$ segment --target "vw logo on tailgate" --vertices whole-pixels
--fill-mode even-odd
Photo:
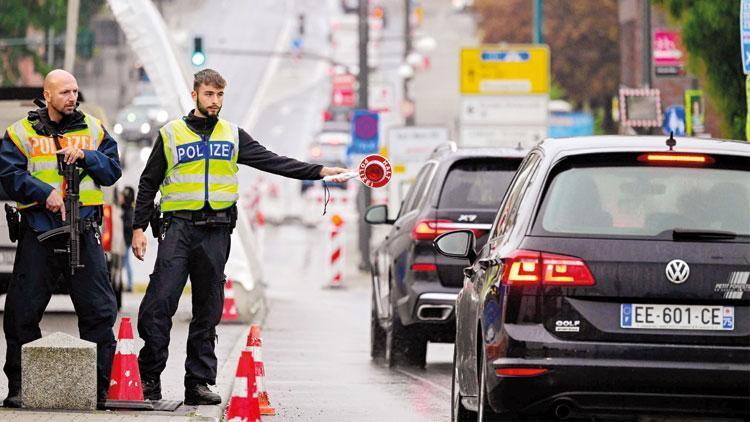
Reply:
[[[680,284],[685,282],[688,278],[690,274],[690,270],[688,265],[685,261],[678,259],[674,259],[667,264],[665,272],[667,279],[671,282],[675,284]]]

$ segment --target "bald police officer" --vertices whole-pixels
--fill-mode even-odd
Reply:
[[[106,399],[111,366],[116,344],[112,330],[117,314],[116,299],[109,279],[98,227],[102,216],[103,196],[99,186],[112,186],[121,175],[117,145],[97,119],[77,110],[78,88],[75,77],[64,70],[53,70],[44,79],[44,95],[46,107],[29,112],[27,117],[8,127],[0,144],[0,182],[10,198],[18,202],[22,225],[12,276],[7,293],[3,325],[7,346],[4,370],[8,378],[9,395],[3,402],[5,407],[21,407],[21,346],[41,337],[39,322],[61,275],[69,279],[70,294],[78,319],[80,338],[97,344],[97,386],[99,405]],[[80,184],[81,217],[82,223],[80,259],[84,266],[71,277],[67,257],[54,252],[54,248],[61,248],[62,239],[39,242],[37,235],[62,225],[67,216],[63,200],[63,176],[58,174],[56,154],[63,154],[66,162],[82,168],[86,173]]]

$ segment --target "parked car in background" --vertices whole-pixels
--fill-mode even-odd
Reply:
[[[121,212],[120,206],[117,200],[117,186],[102,187],[105,202],[103,206],[102,241],[112,286],[118,302],[118,309],[121,304],[123,287],[121,274],[126,250],[122,227]],[[28,111],[38,108],[32,101],[36,98],[43,99],[42,87],[24,87],[20,88],[0,88],[0,127],[3,133],[9,125],[26,116]],[[8,228],[3,208],[0,213],[0,294],[5,294],[11,277],[17,244],[10,242],[8,235]],[[108,124],[107,116],[100,107],[95,104],[86,102],[83,94],[79,93],[79,109],[99,119],[106,128]],[[10,201],[0,185],[0,207],[6,204],[15,206],[15,202]],[[56,293],[67,293],[68,289],[65,283],[59,283]]]
[[[479,243],[483,243],[504,193],[525,153],[515,149],[475,149],[459,150],[451,143],[436,150],[419,172],[395,219],[387,218],[387,205],[372,206],[367,212],[365,220],[372,224],[389,224],[393,226],[383,242],[374,249],[371,258],[372,297],[371,312],[371,357],[384,359],[392,366],[398,364],[425,366],[427,342],[453,342],[455,335],[454,302],[463,280],[462,269],[468,265],[468,260],[443,257],[435,252],[432,242],[439,234],[456,229],[468,229],[476,233]]]
[[[149,145],[154,141],[159,129],[169,120],[169,115],[167,111],[161,107],[160,99],[153,95],[142,95],[133,98],[132,102],[118,113],[113,128],[113,132],[125,141]]]
[[[522,163],[494,219],[486,244],[471,231],[463,230],[442,235],[434,242],[446,257],[470,260],[456,303],[457,322],[453,380],[452,421],[485,420],[517,420],[526,416],[591,419],[602,414],[630,417],[634,413],[666,412],[672,416],[695,412],[746,419],[750,410],[750,223],[750,147],[749,143],[689,138],[666,141],[662,137],[602,136],[546,140],[536,146]]]

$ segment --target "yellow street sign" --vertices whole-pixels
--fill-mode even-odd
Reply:
[[[550,58],[548,46],[544,44],[523,45],[484,46],[467,48],[462,48],[460,55],[460,89],[462,94],[516,95],[521,94],[548,94],[550,87]]]

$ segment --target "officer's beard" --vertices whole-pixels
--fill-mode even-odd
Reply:
[[[199,100],[196,100],[196,108],[203,116],[208,117],[218,117],[220,110],[221,112],[221,107],[217,108],[219,109],[215,111],[210,111],[201,104]]]

